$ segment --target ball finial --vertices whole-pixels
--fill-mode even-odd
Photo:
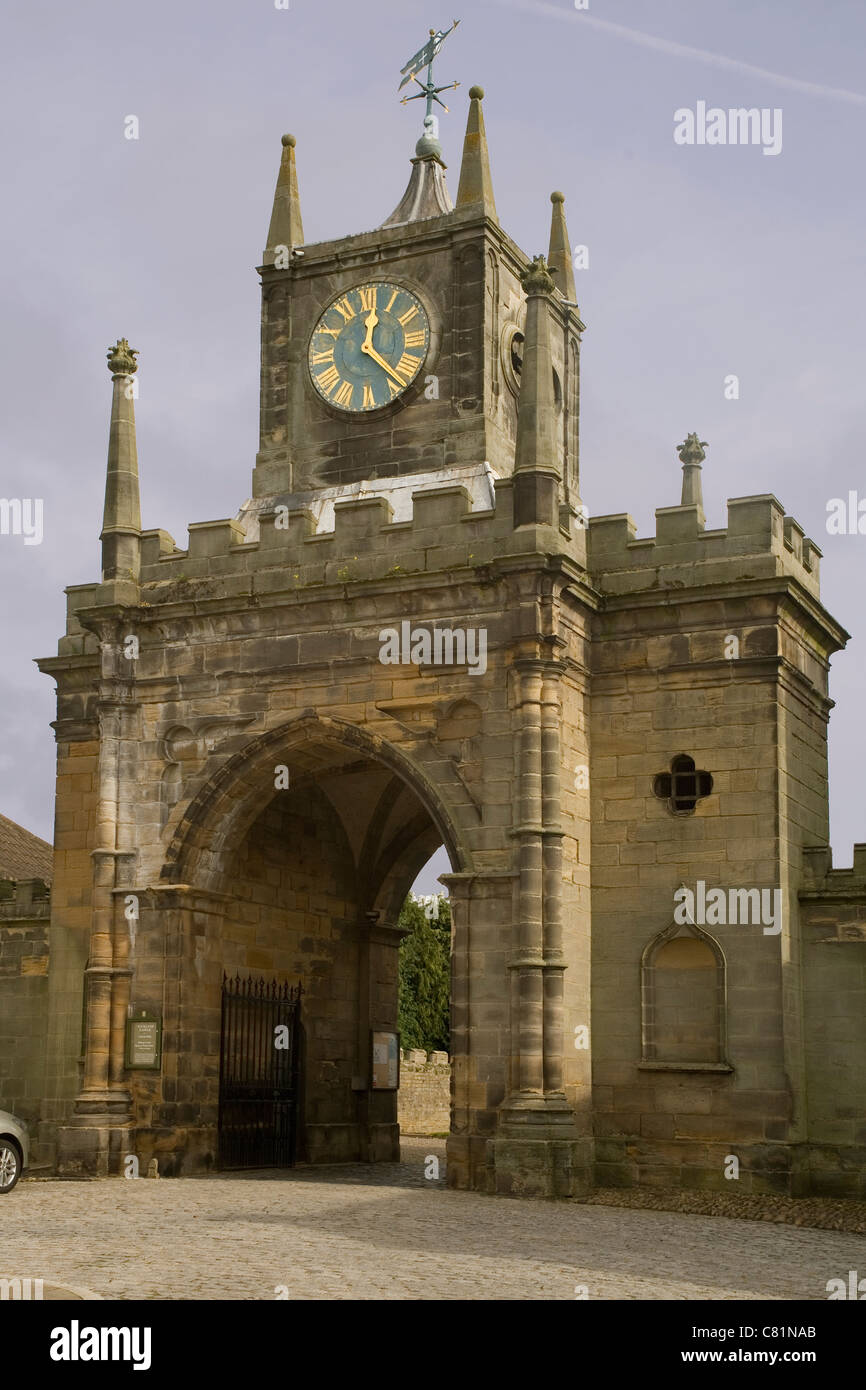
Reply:
[[[551,204],[563,204],[565,201],[565,197],[563,193],[559,191],[554,191],[550,196]]]
[[[469,94],[470,99],[482,100],[484,97],[484,89],[477,85],[470,87]]]
[[[281,142],[284,147],[294,147],[296,144],[296,137],[291,134],[284,134],[281,138]]]

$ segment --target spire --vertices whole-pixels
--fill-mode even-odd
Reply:
[[[556,287],[562,294],[565,300],[572,304],[576,303],[576,290],[572,257],[564,211],[564,195],[557,191],[551,194],[552,211],[548,263]]]
[[[543,256],[536,256],[521,278],[527,301],[524,349],[520,381],[514,479],[514,525],[535,524],[552,526],[558,524],[560,471],[555,428],[556,418],[550,338],[549,297],[555,287]]]
[[[683,444],[678,447],[678,455],[683,465],[683,476],[681,506],[697,506],[703,519],[703,505],[701,471],[701,465],[705,457],[706,441],[699,441],[697,433],[688,434]]]
[[[135,394],[134,374],[137,370],[137,350],[131,349],[126,339],[120,339],[107,355],[113,386],[103,525],[100,537],[102,544],[102,581],[138,577],[140,566],[140,546],[141,526],[138,467],[133,399]]]
[[[463,155],[456,205],[458,209],[479,205],[491,219],[498,222],[494,199],[483,113],[481,105],[484,95],[483,88],[474,85],[469,91],[470,105],[464,142]]]
[[[415,156],[412,160],[412,172],[405,192],[399,204],[382,226],[402,225],[411,222],[419,221],[449,213],[453,210],[453,205],[445,180],[446,166],[442,159],[442,149],[438,137],[438,122],[435,115],[429,113],[424,120],[424,133],[417,142]]]
[[[304,238],[298,189],[295,156],[296,138],[290,134],[283,134],[282,139],[282,156],[278,175],[266,248],[263,254],[263,265],[272,265],[281,258],[276,253],[276,247],[285,246],[290,253],[292,247],[302,245]],[[279,262],[277,268],[287,268]]]

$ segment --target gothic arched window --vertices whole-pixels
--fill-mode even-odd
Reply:
[[[726,1070],[725,963],[721,949],[715,940],[696,926],[674,924],[658,935],[644,951],[641,969],[642,1001],[642,1058],[644,1063],[675,1066],[711,1067]]]

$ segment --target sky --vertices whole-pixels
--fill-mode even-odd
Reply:
[[[5,6],[0,26],[5,71],[0,96],[3,161],[0,497],[43,499],[43,543],[0,534],[0,811],[46,838],[53,836],[54,681],[38,672],[32,658],[53,654],[65,624],[64,586],[97,579],[110,393],[105,351],[121,335],[140,351],[138,429],[144,527],[164,527],[185,547],[187,523],[232,516],[248,496],[258,434],[259,264],[265,242],[283,132],[294,133],[307,242],[371,230],[392,211],[406,184],[423,104],[398,102],[399,70],[434,28],[462,19],[438,60],[437,80],[461,82],[439,124],[452,197],[456,192],[469,86],[482,85],[497,211],[504,227],[529,255],[546,250],[552,189],[564,191],[571,242],[588,248],[576,291],[587,328],[582,349],[581,492],[590,514],[631,512],[642,536],[654,533],[654,509],[679,502],[678,445],[692,429],[709,444],[703,475],[708,527],[726,524],[725,498],[773,492],[823,551],[822,601],[854,638],[832,662],[830,746],[832,837],[837,867],[851,863],[852,842],[866,839],[860,767],[866,739],[858,717],[866,683],[865,534],[827,534],[828,502],[855,492],[866,500],[863,324],[866,320],[863,153],[866,138],[866,5],[847,0],[587,0],[453,0],[454,13],[412,0],[288,0],[154,0],[136,7],[91,0],[78,7],[20,1]],[[674,132],[699,107],[764,109],[782,146],[676,142]],[[434,892],[444,853],[419,880],[417,891]],[[125,138],[131,114],[138,118],[138,140]]]

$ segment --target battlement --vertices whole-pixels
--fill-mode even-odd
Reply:
[[[6,879],[0,880],[0,921],[31,920],[50,917],[50,889],[42,879],[30,879],[10,880]]]
[[[701,508],[694,504],[656,509],[656,536],[637,538],[635,522],[627,513],[589,519],[588,565],[598,588],[604,593],[624,595],[649,588],[681,587],[787,575],[797,579],[816,599],[819,595],[819,561],[822,553],[794,518],[785,515],[784,506],[771,494],[728,499],[728,528],[709,530],[703,528]]]
[[[563,551],[583,570],[586,539],[582,528],[574,523],[570,536],[563,528],[513,527],[512,478],[491,478],[485,495],[495,503],[485,506],[482,490],[459,481],[418,488],[413,478],[395,480],[397,486],[382,493],[261,499],[243,510],[240,517],[190,525],[188,549],[180,551],[166,531],[152,529],[142,534],[141,584],[148,587],[147,602],[157,601],[162,586],[208,579],[224,581],[216,587],[228,589],[231,578],[245,579],[252,592],[275,589],[274,571],[280,571],[279,583],[299,586],[352,582],[485,566],[505,555]]]
[[[515,529],[513,519],[513,478],[496,478],[488,464],[462,466],[445,473],[372,480],[356,485],[247,501],[237,517],[190,524],[187,549],[179,549],[172,535],[159,527],[142,532],[139,583],[129,578],[67,587],[67,629],[58,646],[58,658],[90,657],[99,650],[90,615],[105,607],[149,608],[172,603],[246,601],[322,587],[368,582],[398,582],[405,577],[473,575],[503,558],[562,556],[578,580],[585,572],[586,533],[579,517],[564,508],[557,526],[524,525]]]
[[[832,867],[832,848],[828,846],[803,848],[803,888],[800,897],[821,897],[861,899],[866,903],[866,844],[858,843],[853,846],[853,862],[850,868]]]

